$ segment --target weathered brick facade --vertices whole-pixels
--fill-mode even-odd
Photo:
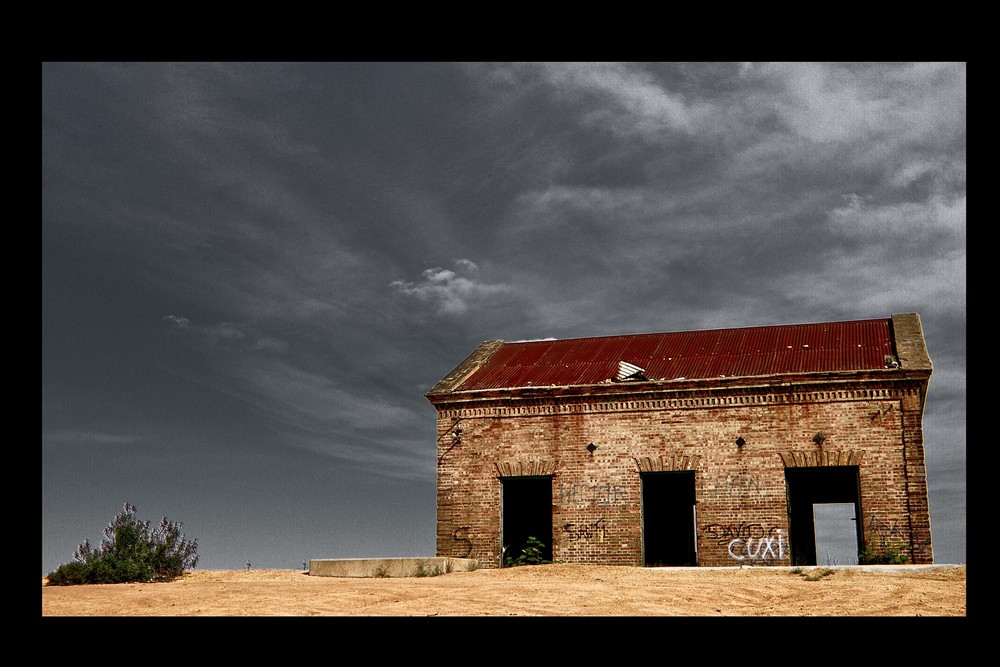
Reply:
[[[813,540],[811,519],[792,511],[792,497],[825,503],[812,479],[793,472],[801,468],[836,470],[844,475],[822,482],[851,497],[862,521],[858,547],[899,551],[915,564],[933,562],[922,434],[922,413],[931,366],[917,315],[893,315],[889,327],[897,367],[779,373],[763,375],[575,385],[502,387],[467,391],[457,389],[485,365],[504,342],[491,340],[481,346],[426,395],[437,410],[438,458],[437,556],[478,558],[486,568],[502,565],[503,480],[533,478],[551,481],[551,559],[562,563],[649,564],[650,537],[644,534],[643,484],[659,478],[650,474],[687,471],[695,489],[690,532],[698,566],[791,564],[817,559],[815,553],[793,554],[797,529],[802,543]]]

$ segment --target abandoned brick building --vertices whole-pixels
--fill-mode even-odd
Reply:
[[[536,539],[543,557],[554,562],[653,566],[824,565],[817,543],[819,508],[847,508],[849,516],[835,515],[827,529],[845,531],[865,555],[902,555],[913,565],[933,562],[923,443],[923,409],[932,368],[918,314],[910,313],[884,319],[518,342],[485,341],[425,395],[437,412],[437,556],[477,558],[484,567],[501,567]]]

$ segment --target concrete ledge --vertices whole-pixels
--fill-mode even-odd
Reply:
[[[309,561],[309,575],[336,577],[404,577],[431,576],[477,569],[480,562],[476,559],[439,557],[426,557],[424,558],[378,558],[356,559],[314,559]]]
[[[677,571],[688,570],[692,571],[705,570],[762,570],[785,571],[800,570],[804,572],[818,570],[852,570],[856,571],[901,573],[918,571],[962,568],[967,567],[963,564],[921,564],[917,565],[909,564],[887,565],[839,565],[763,566],[754,565],[718,566],[686,566],[664,567],[650,567],[646,569],[668,571],[672,570]]]

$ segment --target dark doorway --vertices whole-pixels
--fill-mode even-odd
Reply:
[[[695,499],[695,471],[641,473],[642,502],[643,556],[644,564],[651,567],[668,566],[697,566]]]
[[[855,545],[863,549],[863,539],[860,520],[861,514],[859,471],[857,466],[830,466],[826,467],[808,467],[786,468],[785,473],[789,520],[789,545],[791,549],[791,564],[797,566],[816,566],[818,563],[816,522],[817,510],[828,504],[852,504],[854,509],[853,516],[846,519],[854,522]]]
[[[502,522],[501,537],[503,549],[500,566],[505,566],[508,560],[517,559],[529,545],[529,538],[534,538],[541,542],[541,558],[548,561],[552,560],[552,476],[547,476],[501,477],[502,491]]]

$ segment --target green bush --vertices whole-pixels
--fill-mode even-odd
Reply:
[[[879,564],[906,564],[909,559],[901,545],[888,539],[884,536],[875,532],[867,533],[865,546],[858,554],[858,565]]]
[[[164,517],[158,526],[152,529],[149,522],[136,519],[136,506],[125,503],[122,510],[104,530],[102,543],[95,550],[87,539],[74,551],[74,561],[61,566],[48,575],[49,585],[60,585],[168,581],[182,575],[184,571],[195,567],[198,561],[197,540],[188,541],[180,531],[181,525]]]
[[[879,550],[867,545],[858,555],[858,565],[879,564],[906,564],[908,561],[908,556],[895,548],[891,546],[884,546]]]
[[[533,536],[527,537],[527,544],[517,557],[508,556],[504,563],[505,567],[511,567],[523,565],[548,564],[550,561],[543,558],[545,544]]]

